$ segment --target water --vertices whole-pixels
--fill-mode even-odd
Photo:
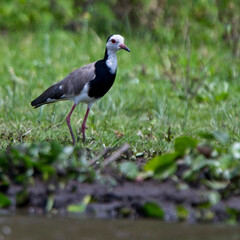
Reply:
[[[149,220],[109,220],[87,219],[43,217],[15,216],[0,216],[0,240],[81,240],[155,240],[159,239],[166,240],[229,240],[240,240],[240,227],[238,226],[217,225],[207,224],[198,224],[194,225],[171,223],[164,223],[159,221]]]

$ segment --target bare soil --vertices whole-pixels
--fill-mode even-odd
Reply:
[[[31,213],[42,214],[46,212],[46,207],[50,199],[53,199],[53,205],[50,212],[62,214],[68,214],[66,209],[68,205],[80,203],[86,195],[91,195],[91,201],[88,205],[84,215],[88,217],[105,218],[140,218],[147,217],[143,207],[145,203],[150,202],[157,203],[164,210],[164,221],[179,221],[183,220],[192,223],[202,221],[221,222],[230,218],[229,209],[234,209],[240,212],[240,198],[233,196],[227,199],[224,199],[212,207],[203,207],[209,203],[208,193],[205,189],[190,187],[182,190],[178,188],[178,184],[170,179],[163,182],[155,180],[150,180],[139,182],[132,182],[125,179],[118,180],[115,184],[95,182],[93,183],[83,183],[73,180],[69,181],[63,188],[58,182],[57,184],[51,183],[47,184],[42,181],[36,179],[34,186],[29,187],[27,197],[22,196],[22,200],[21,204],[16,204],[16,200],[23,187],[15,185],[10,186],[7,192],[7,196],[9,196],[13,203],[9,211],[14,211],[17,209],[27,209]],[[181,216],[176,209],[180,206],[184,207],[188,212],[186,217]]]

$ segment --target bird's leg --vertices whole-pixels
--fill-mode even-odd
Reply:
[[[83,138],[83,142],[85,142],[85,135],[86,123],[87,119],[90,109],[88,106],[84,119],[84,120],[82,124],[82,130]]]
[[[70,112],[66,118],[66,120],[70,133],[72,138],[73,144],[74,145],[76,141],[75,142],[75,138],[71,127],[70,120],[71,115],[74,110],[76,106],[75,104],[74,104]]]

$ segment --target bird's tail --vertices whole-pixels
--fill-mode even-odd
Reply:
[[[45,104],[49,104],[61,99],[62,95],[63,97],[63,93],[62,91],[57,85],[53,85],[43,92],[41,95],[31,102],[31,105],[35,108],[37,108]]]

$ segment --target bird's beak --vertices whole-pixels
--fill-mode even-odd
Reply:
[[[126,45],[122,43],[122,44],[119,45],[120,49],[123,49],[129,52],[130,52],[130,50]]]

